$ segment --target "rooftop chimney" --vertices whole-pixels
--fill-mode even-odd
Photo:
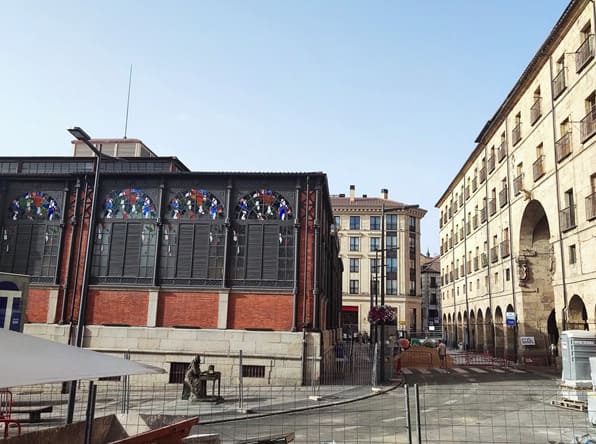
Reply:
[[[349,198],[349,202],[352,203],[355,201],[355,185],[350,185],[350,191]]]
[[[381,197],[383,200],[387,200],[388,198],[388,190],[387,188],[383,188],[382,190],[381,188]]]

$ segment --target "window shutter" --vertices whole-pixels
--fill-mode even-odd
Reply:
[[[44,251],[45,241],[45,225],[36,224],[31,227],[31,236],[29,250],[29,260],[27,268],[27,273],[33,276],[37,276],[41,274],[41,264]]]
[[[263,253],[262,255],[263,241],[263,225],[247,225],[247,255],[246,278],[248,279],[261,280],[262,261]]]
[[[180,224],[179,228],[178,245],[177,277],[184,277],[191,278],[194,238],[194,226],[190,224]]]
[[[278,276],[278,264],[279,242],[279,225],[264,225],[263,244],[263,279],[272,280],[276,280]]]
[[[32,226],[23,224],[17,227],[15,247],[15,255],[14,259],[13,272],[19,274],[28,274],[27,266],[30,253],[29,252],[31,245],[31,234]]]
[[[135,224],[128,223],[128,230],[126,242],[126,246],[123,276],[127,276],[138,277],[140,269],[141,232],[143,228],[143,224],[133,223]]]
[[[110,253],[108,269],[108,276],[122,276],[126,243],[126,235],[127,227],[125,223],[112,223],[112,235],[110,241]]]
[[[195,240],[193,254],[193,265],[192,276],[195,278],[207,278],[207,271],[209,247],[209,225],[199,224],[195,226]]]

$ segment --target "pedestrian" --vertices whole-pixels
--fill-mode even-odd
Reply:
[[[446,355],[446,348],[445,343],[441,340],[439,338],[437,348],[440,361],[440,368],[445,368],[446,364],[445,365]]]

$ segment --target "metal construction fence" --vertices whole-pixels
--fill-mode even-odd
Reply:
[[[539,379],[507,383],[432,384],[411,386],[386,387],[379,393],[373,393],[370,386],[321,386],[318,397],[313,397],[309,387],[245,386],[241,397],[236,387],[223,387],[219,402],[197,402],[181,400],[181,384],[144,385],[132,384],[125,390],[122,383],[109,381],[97,383],[95,417],[116,414],[129,432],[133,433],[198,416],[200,425],[192,432],[218,434],[223,443],[233,443],[251,439],[267,440],[276,435],[293,434],[295,442],[310,443],[453,443],[587,443],[590,436],[596,437],[596,429],[592,426],[585,403],[562,403],[560,392],[554,380]],[[46,385],[15,390],[15,408],[26,406],[52,406],[52,412],[42,413],[40,422],[29,422],[22,416],[23,433],[38,429],[59,426],[65,422],[68,395],[63,394],[60,385]],[[85,419],[88,384],[80,383],[74,421]]]

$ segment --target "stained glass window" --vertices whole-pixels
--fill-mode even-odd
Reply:
[[[124,219],[156,218],[157,214],[155,206],[151,198],[141,190],[133,188],[128,188],[120,191],[114,190],[106,195],[103,202],[103,212],[102,217],[105,219],[119,218]]]
[[[292,216],[292,210],[287,199],[280,194],[269,189],[261,189],[248,194],[241,198],[238,203],[236,210],[236,218],[240,220],[254,219],[261,220],[266,220],[275,219],[284,221],[289,220]]]
[[[188,219],[192,220],[203,217],[208,217],[213,220],[224,216],[224,209],[219,199],[214,195],[208,191],[203,189],[191,189],[187,191],[178,193],[170,199],[168,210],[169,210],[168,217],[175,220],[180,219]]]
[[[25,193],[18,197],[12,200],[9,208],[9,212],[13,221],[25,219],[30,220],[46,220],[51,221],[60,219],[60,210],[56,202],[51,196],[39,191],[33,191]]]

